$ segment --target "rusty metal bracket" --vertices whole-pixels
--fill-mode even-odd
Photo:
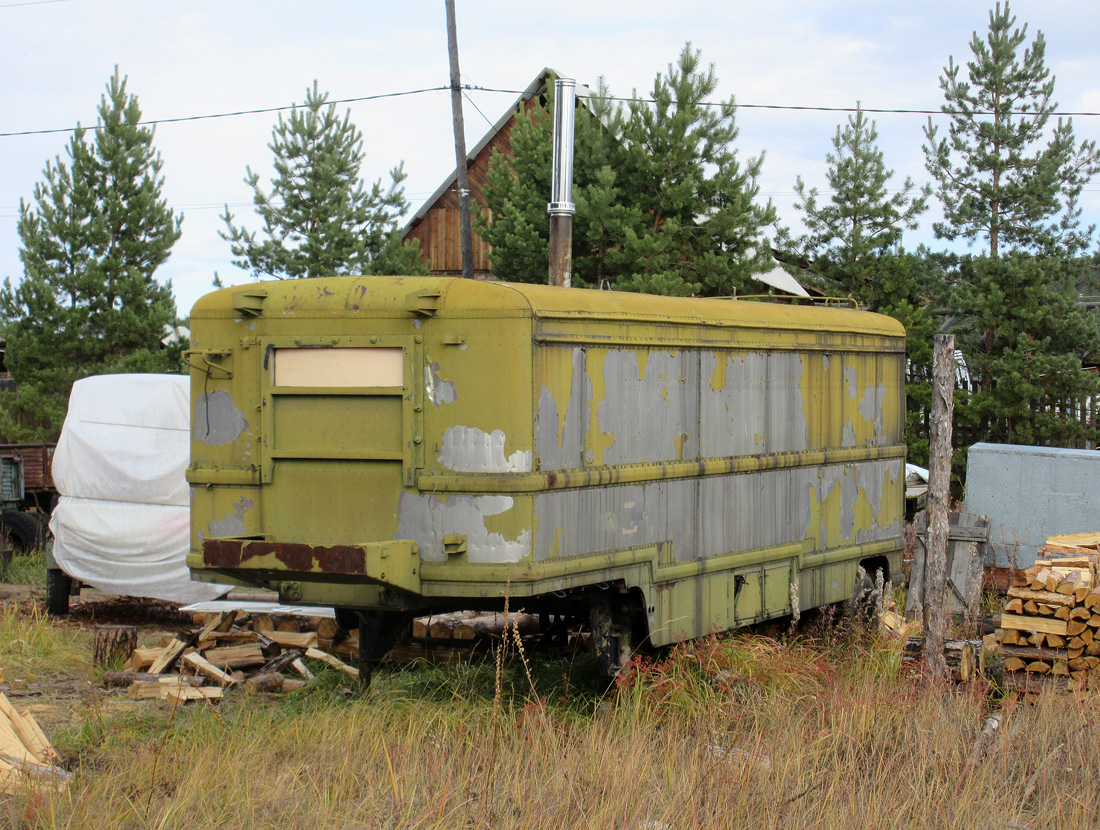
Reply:
[[[230,356],[232,352],[224,350],[187,350],[182,357],[182,362],[189,367],[205,374],[210,378],[219,379],[231,379],[233,375],[230,369],[215,364],[210,361]],[[214,378],[214,371],[224,373],[224,378]],[[201,363],[192,362],[191,357],[197,358]]]

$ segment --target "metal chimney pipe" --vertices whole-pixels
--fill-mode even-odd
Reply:
[[[572,198],[576,80],[558,77],[555,82],[555,97],[551,202],[547,205],[550,217],[549,264],[549,284],[554,286],[571,287],[572,243],[572,226],[575,207]]]

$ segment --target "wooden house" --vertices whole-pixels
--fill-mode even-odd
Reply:
[[[423,260],[433,275],[462,275],[462,263],[456,169],[414,215],[403,230],[402,239],[418,239]],[[471,194],[471,212],[474,216],[484,204],[489,162],[495,149],[508,157],[512,153],[510,139],[516,116],[522,106],[527,112],[545,98],[549,85],[557,74],[549,68],[542,71],[481,140],[468,153],[468,175]],[[489,278],[489,262],[487,257],[490,247],[475,231],[472,235],[474,275],[479,278]]]

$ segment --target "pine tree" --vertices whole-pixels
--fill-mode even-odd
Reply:
[[[577,112],[574,177],[573,284],[599,285],[606,280],[618,289],[675,295],[726,295],[745,289],[751,276],[771,267],[771,249],[764,234],[777,218],[771,202],[760,204],[757,180],[764,156],[740,164],[733,145],[738,136],[733,98],[712,111],[706,99],[718,88],[714,68],[701,70],[700,53],[687,44],[666,74],[658,74],[651,94],[655,103],[634,99],[626,110],[613,108],[609,91],[603,83]],[[552,121],[546,108],[536,105],[530,114],[520,113],[511,135],[512,157],[493,156],[485,200],[490,213],[477,223],[478,231],[492,247],[491,262],[494,275],[515,280],[546,282]]]
[[[140,126],[141,113],[136,96],[130,95],[116,68],[98,107],[98,122],[90,141],[85,129],[78,124],[67,147],[69,161],[47,162],[43,181],[34,186],[33,207],[21,201],[18,225],[24,276],[17,286],[6,280],[0,299],[7,341],[6,364],[19,387],[19,395],[5,394],[0,428],[14,440],[37,440],[56,436],[64,416],[69,389],[75,380],[92,374],[119,371],[179,371],[159,342],[166,326],[176,318],[171,285],[160,285],[154,278],[154,271],[167,260],[180,234],[181,216],[173,213],[162,197],[162,160],[153,147],[153,129]]]
[[[254,205],[263,222],[262,237],[236,224],[227,206],[222,217],[227,229],[218,233],[229,242],[237,266],[250,271],[254,277],[292,278],[352,274],[404,274],[425,273],[417,245],[402,245],[398,220],[409,210],[402,183],[407,176],[401,164],[391,170],[388,187],[379,178],[368,190],[360,176],[364,157],[362,134],[350,120],[350,109],[341,119],[315,81],[302,106],[293,108],[288,119],[280,115],[268,146],[274,155],[274,173],[269,194],[260,186],[260,176],[248,166],[245,181],[252,189]]]
[[[1077,280],[1081,270],[1080,262],[1049,257],[1004,256],[967,259],[960,264],[949,306],[972,380],[972,388],[962,393],[956,419],[957,444],[964,447],[976,441],[1062,446],[1095,445],[1100,435],[1093,418],[1086,423],[1078,418],[1078,408],[1100,392],[1096,376],[1082,368],[1100,362],[1100,322],[1094,312],[1078,304]]]
[[[966,79],[959,78],[961,68],[951,57],[940,81],[947,102],[940,108],[950,118],[945,138],[930,119],[925,129],[926,166],[938,185],[936,191],[943,204],[945,221],[933,225],[938,238],[986,241],[991,258],[1016,249],[1038,253],[1060,250],[1072,255],[1088,247],[1094,228],[1080,229],[1078,199],[1085,184],[1100,168],[1100,155],[1093,141],[1076,142],[1071,120],[1059,119],[1048,136],[1048,124],[1058,105],[1052,100],[1055,82],[1045,64],[1045,41],[1042,32],[1019,54],[1027,39],[1027,25],[1019,29],[1007,3],[997,3],[989,18],[989,29],[984,39],[975,31],[970,44],[973,59],[966,64]]]
[[[495,150],[489,164],[485,194],[485,212],[474,218],[475,231],[492,247],[489,256],[492,273],[499,278],[519,282],[546,283],[548,274],[549,240],[548,203],[550,199],[553,117],[553,81],[550,77],[545,99],[537,99],[517,113],[510,136],[511,155],[507,157]],[[603,257],[614,241],[615,229],[608,225],[620,222],[625,208],[618,205],[614,174],[608,164],[606,127],[611,107],[609,92],[601,77],[596,89],[575,110],[573,199],[576,209],[573,225],[573,285],[599,285],[604,276]]]
[[[901,189],[891,194],[888,185],[895,172],[886,168],[882,151],[878,146],[877,125],[858,108],[845,127],[838,126],[832,141],[834,152],[827,154],[826,180],[832,196],[820,203],[818,188],[807,189],[800,175],[796,180],[796,208],[802,211],[807,232],[794,243],[802,256],[824,260],[827,266],[823,269],[835,288],[867,301],[881,255],[899,246],[904,230],[914,230],[918,225],[917,219],[927,208],[930,185],[917,189],[911,178],[906,178]]]
[[[633,98],[615,123],[611,154],[622,199],[634,209],[635,223],[625,228],[623,243],[608,255],[608,265],[618,272],[617,287],[646,293],[728,295],[746,289],[752,276],[772,267],[771,247],[765,235],[778,218],[771,201],[760,205],[758,178],[764,159],[763,153],[740,164],[734,144],[740,134],[735,123],[736,104],[733,97],[713,108],[707,102],[719,85],[713,64],[703,71],[699,52],[687,44],[665,74],[657,74],[651,92],[652,104]]]

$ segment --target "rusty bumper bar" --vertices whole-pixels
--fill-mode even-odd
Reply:
[[[304,543],[233,539],[209,539],[202,542],[203,567],[227,572],[259,570],[286,574],[287,578],[307,573],[349,577],[359,581],[363,579],[413,593],[420,593],[420,563],[416,543],[411,540],[396,540],[355,545],[341,545],[323,546]]]

